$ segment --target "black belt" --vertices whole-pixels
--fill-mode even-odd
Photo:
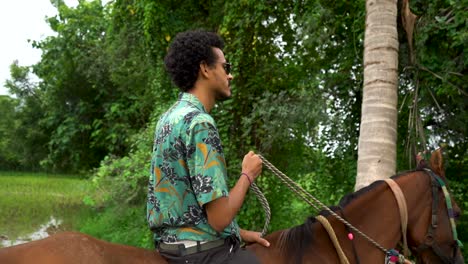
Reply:
[[[184,244],[169,244],[161,242],[159,243],[158,247],[160,251],[162,251],[183,256],[192,254],[204,251],[221,246],[225,244],[225,239],[220,239],[218,240],[211,241],[201,244],[200,241],[197,241],[197,245],[191,246],[192,247],[187,247],[186,248]]]

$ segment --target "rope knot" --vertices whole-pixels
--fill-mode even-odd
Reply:
[[[411,262],[410,261],[405,259],[405,256],[401,254],[396,250],[395,249],[391,249],[386,252],[385,264],[411,264]]]

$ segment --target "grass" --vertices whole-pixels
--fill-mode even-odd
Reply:
[[[63,221],[59,230],[74,230],[89,234],[98,238],[118,243],[143,247],[152,248],[152,236],[147,226],[145,215],[146,206],[116,206],[103,209],[92,208],[84,205],[83,199],[88,196],[95,198],[99,196],[92,187],[91,181],[77,175],[64,175],[37,173],[0,172],[0,236],[4,235],[13,240],[23,237],[36,231],[53,217]]]
[[[89,209],[86,209],[83,203],[83,198],[91,193],[91,186],[90,182],[80,176],[74,175],[35,173],[0,172],[0,235],[5,235],[11,239],[15,239],[19,237],[33,232],[43,224],[47,222],[52,216],[63,221],[63,229],[72,230],[76,229],[80,217],[76,216],[86,214]]]

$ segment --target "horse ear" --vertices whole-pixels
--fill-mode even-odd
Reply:
[[[427,162],[424,158],[426,151],[422,152],[420,152],[416,155],[415,159],[416,161],[416,170],[421,170],[425,168],[428,168],[427,163]]]
[[[433,152],[430,158],[430,166],[433,171],[440,176],[445,177],[445,172],[444,168],[442,152],[442,148],[439,148]]]

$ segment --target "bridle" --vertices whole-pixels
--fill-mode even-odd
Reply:
[[[423,243],[414,249],[420,256],[420,253],[427,250],[431,250],[443,263],[448,264],[455,263],[457,255],[458,249],[464,246],[458,238],[455,221],[454,213],[450,195],[447,189],[446,184],[442,178],[428,168],[424,168],[424,171],[430,176],[432,189],[432,212],[431,221],[429,226]],[[454,241],[450,243],[449,247],[453,247],[453,253],[451,257],[444,255],[439,244],[435,243],[435,231],[438,226],[438,211],[439,201],[438,197],[439,193],[439,188],[442,189],[447,207],[448,214],[452,232]]]

